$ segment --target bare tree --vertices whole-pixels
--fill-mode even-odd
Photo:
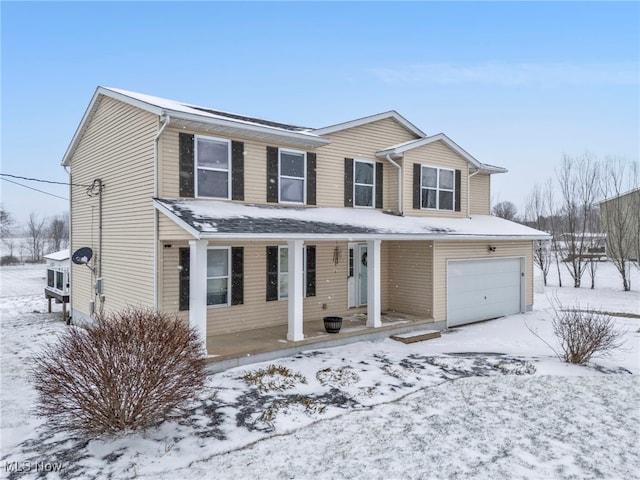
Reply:
[[[17,261],[14,256],[15,244],[15,238],[13,237],[12,228],[15,223],[15,220],[12,214],[1,205],[0,206],[0,235],[2,242],[6,247],[9,253],[1,259],[3,264],[10,264]]]
[[[550,227],[549,214],[549,210],[545,196],[540,185],[536,184],[528,198],[525,208],[525,217],[529,225],[539,230],[549,233]],[[533,260],[535,265],[542,271],[544,285],[546,286],[552,258],[550,246],[550,241],[534,241],[534,247]]]
[[[624,291],[629,291],[631,287],[630,267],[633,258],[637,263],[640,249],[639,238],[639,207],[637,199],[640,195],[637,191],[638,185],[638,167],[637,163],[628,162],[618,158],[606,160],[603,168],[602,195],[605,200],[601,204],[601,218],[603,226],[607,234],[607,255],[618,271],[621,277]]]
[[[556,203],[553,179],[549,177],[545,184],[543,196],[548,210],[548,219],[547,224],[548,228],[548,232],[551,236],[551,252],[556,269],[558,280],[558,285],[562,288],[562,278],[560,265],[564,255],[563,245],[560,238],[563,228],[563,222]]]
[[[595,279],[598,265],[601,255],[604,255],[604,249],[601,245],[602,236],[600,220],[600,210],[597,204],[595,204],[587,219],[588,225],[588,233],[584,240],[587,245],[587,251],[586,258],[588,262],[588,270],[590,278],[590,288],[595,290]]]
[[[58,215],[51,218],[47,227],[47,237],[52,251],[57,251],[67,246],[69,238],[69,230],[68,219],[66,215]]]
[[[29,251],[31,255],[31,261],[35,263],[41,261],[45,242],[45,231],[46,219],[39,219],[37,214],[34,212],[30,212],[29,219],[26,225],[26,231],[29,241]]]
[[[509,201],[503,201],[498,203],[493,207],[492,211],[493,215],[507,220],[513,221],[517,221],[517,209],[516,205]]]
[[[566,252],[564,262],[574,282],[574,287],[580,287],[582,277],[586,268],[584,257],[588,249],[588,244],[585,240],[589,225],[589,219],[598,193],[599,177],[599,166],[589,153],[577,158],[573,158],[565,155],[561,167],[555,174],[560,187],[562,207],[562,212],[566,218],[566,229],[562,234]]]
[[[11,229],[15,223],[15,220],[10,212],[4,208],[4,206],[0,204],[0,234],[3,238],[11,235]]]

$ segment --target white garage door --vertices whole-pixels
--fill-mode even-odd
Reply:
[[[447,268],[447,320],[448,326],[455,326],[521,312],[521,300],[522,290],[521,285],[524,281],[521,270],[521,258],[507,258],[505,259],[448,261]]]

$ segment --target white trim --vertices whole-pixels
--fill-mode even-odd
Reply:
[[[376,328],[382,326],[381,319],[381,240],[374,239],[367,241],[367,318],[366,323],[367,327],[372,327]]]
[[[201,337],[206,356],[207,322],[207,283],[206,279],[207,257],[207,240],[189,240],[190,254],[190,266],[189,309],[189,325],[196,330]]]
[[[353,201],[353,208],[368,208],[375,209],[376,203],[376,162],[368,160],[360,160],[354,158],[353,165],[353,184],[352,189]],[[364,163],[371,164],[373,168],[373,184],[364,184],[356,182],[356,167],[357,163]],[[356,185],[368,187],[371,186],[372,188],[372,195],[371,197],[372,201],[372,205],[356,205]]]
[[[297,205],[306,205],[307,201],[307,180],[308,182],[307,173],[307,155],[305,151],[282,148],[278,148],[278,203]],[[304,176],[302,179],[303,183],[302,192],[303,198],[303,202],[288,201],[284,201],[281,199],[282,185],[282,178],[298,180],[302,178],[293,176],[282,175],[281,170],[281,156],[282,152],[297,155],[302,155],[303,159]]]
[[[430,144],[439,141],[443,143],[469,163],[484,173],[506,173],[508,170],[504,168],[485,164],[476,159],[443,133],[440,133],[435,135],[404,143],[389,147],[385,149],[376,152],[376,156],[384,158],[387,154],[393,157],[402,157],[404,152]]]
[[[332,133],[364,125],[385,119],[390,118],[396,121],[406,129],[417,137],[426,137],[426,134],[394,110],[384,112],[365,117],[333,125],[313,130],[313,133],[317,135],[323,135]]]
[[[194,137],[194,182],[195,198],[200,198],[204,199],[213,198],[217,199],[230,200],[232,196],[231,187],[232,189],[232,180],[231,176],[232,168],[232,156],[231,152],[232,148],[232,144],[230,140],[217,137],[196,134]],[[206,195],[199,195],[198,188],[198,171],[202,170],[218,172],[225,172],[225,169],[212,167],[200,167],[198,164],[198,140],[225,143],[227,146],[227,156],[228,168],[226,169],[227,177],[227,197],[221,197]]]
[[[421,167],[420,172],[420,210],[436,211],[455,212],[456,203],[455,178],[455,169],[425,164],[420,164]],[[428,187],[423,186],[423,169],[425,168],[436,169],[436,187]],[[436,207],[424,207],[422,204],[422,190],[436,190]],[[450,171],[453,175],[453,185],[452,189],[442,188],[440,186],[440,171]],[[452,208],[448,209],[440,208],[439,195],[440,191],[452,193]]]
[[[219,304],[208,304],[208,298],[205,300],[208,308],[214,308],[227,307],[231,305],[232,269],[231,246],[207,246],[207,262],[205,275],[207,286],[207,298],[208,296],[208,279],[216,279],[227,278],[227,302]],[[227,250],[227,276],[208,277],[208,250]]]
[[[289,274],[288,285],[288,323],[287,340],[292,341],[299,341],[304,340],[303,323],[303,306],[304,300],[303,293],[304,277],[301,265],[303,257],[304,244],[302,240],[290,240],[287,245],[288,249],[288,270]]]

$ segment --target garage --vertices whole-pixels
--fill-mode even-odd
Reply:
[[[451,327],[499,317],[524,311],[524,257],[510,258],[484,259],[474,260],[448,260],[447,265],[447,325]]]

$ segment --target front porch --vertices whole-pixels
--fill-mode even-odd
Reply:
[[[436,322],[432,319],[396,312],[382,312],[381,317],[381,326],[375,328],[367,327],[367,315],[360,313],[343,317],[342,329],[336,334],[327,334],[322,320],[304,322],[304,338],[297,341],[287,340],[288,326],[287,324],[232,333],[209,336],[207,338],[208,363],[210,371],[220,371],[238,366],[266,361],[291,355],[307,350],[332,347],[360,341],[368,341],[386,338],[392,335],[423,329],[433,329],[440,330],[445,328],[444,322]]]

